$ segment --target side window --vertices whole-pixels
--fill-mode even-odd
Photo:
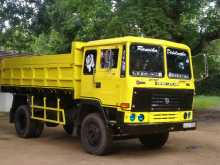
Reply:
[[[104,49],[102,50],[101,51],[101,60],[100,65],[101,63],[101,68],[117,68],[118,58],[119,49]]]
[[[127,47],[123,46],[122,58],[121,65],[121,72],[120,77],[123,77],[121,78],[125,77],[126,73],[126,48]]]
[[[86,75],[92,75],[96,66],[97,51],[95,50],[87,50],[85,54],[84,63],[83,73]]]

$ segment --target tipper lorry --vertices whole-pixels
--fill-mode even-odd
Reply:
[[[117,38],[107,39],[85,42],[73,42],[71,53],[67,54],[45,55],[32,55],[6,56],[0,57],[0,92],[13,93],[13,102],[10,111],[10,123],[14,123],[16,131],[19,137],[24,138],[31,138],[40,136],[45,125],[51,127],[62,125],[65,131],[72,136],[79,136],[81,141],[82,146],[86,152],[97,155],[109,154],[114,140],[121,139],[138,138],[143,145],[148,148],[160,148],[167,142],[170,131],[183,131],[196,129],[196,119],[195,112],[193,108],[193,98],[195,91],[191,53],[189,46],[182,44],[163,40],[139,37],[128,36]]]

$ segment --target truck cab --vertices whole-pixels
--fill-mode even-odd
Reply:
[[[163,40],[152,39],[139,37],[124,37],[112,39],[102,40],[89,42],[84,46],[82,75],[81,80],[81,94],[80,99],[93,102],[103,108],[108,126],[113,128],[113,133],[115,137],[139,137],[142,143],[151,147],[158,147],[163,145],[167,139],[170,131],[179,131],[192,130],[196,128],[195,115],[193,108],[193,96],[195,91],[191,53],[190,48],[186,45]]]
[[[192,107],[194,91],[194,82],[190,48],[185,45],[167,41],[134,37],[126,37],[117,39],[94,41],[87,44],[84,49],[84,53],[81,86],[81,99],[95,100],[99,102],[99,104],[106,108],[110,108],[122,114],[122,122],[125,124],[147,124],[145,125],[153,124],[189,122],[193,120],[193,114]]]

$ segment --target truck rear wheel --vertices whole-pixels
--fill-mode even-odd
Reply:
[[[146,135],[139,137],[140,142],[146,147],[152,149],[158,149],[162,147],[167,141],[169,136],[169,132],[164,132],[166,133],[162,133],[152,134]]]
[[[20,137],[24,138],[39,137],[42,133],[44,127],[44,123],[43,122],[31,119],[31,115],[30,108],[26,105],[21,105],[23,106],[19,106],[15,113],[15,128],[18,135]]]
[[[82,145],[86,152],[97,155],[103,155],[109,153],[110,151],[111,146],[112,142],[112,135],[110,129],[106,127],[106,125],[100,114],[96,113],[92,113],[92,114],[87,115],[84,119],[82,123],[81,130],[81,141]]]

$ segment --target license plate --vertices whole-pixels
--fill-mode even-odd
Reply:
[[[196,123],[194,122],[192,123],[183,123],[183,128],[192,128],[196,127]]]

